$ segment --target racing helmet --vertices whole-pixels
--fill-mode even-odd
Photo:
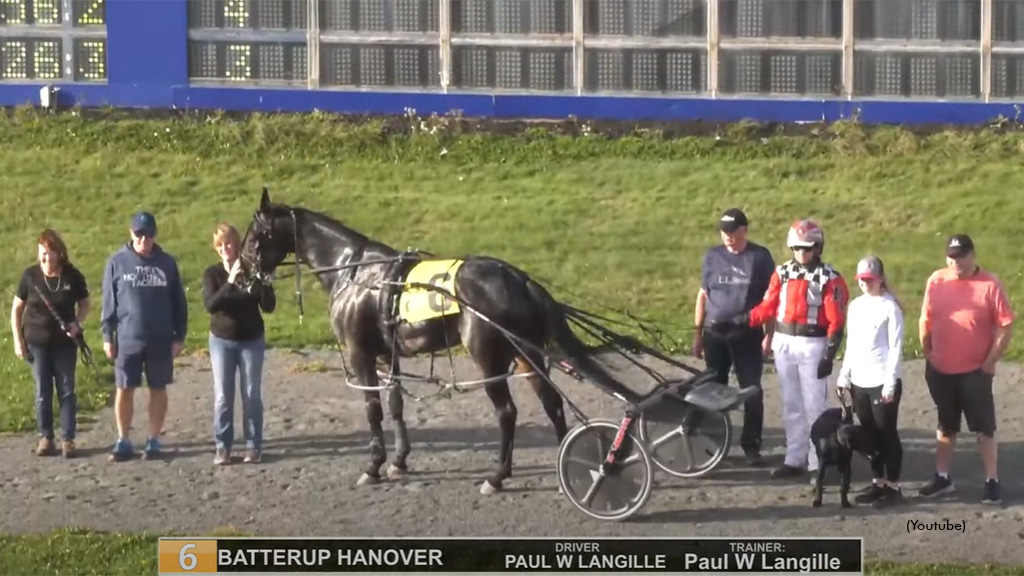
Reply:
[[[823,231],[819,225],[812,220],[806,219],[795,221],[791,226],[787,235],[787,247],[791,248],[798,247],[811,247],[817,245],[823,252],[825,239]]]

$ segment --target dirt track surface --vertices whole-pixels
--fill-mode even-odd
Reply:
[[[375,486],[354,485],[369,457],[362,393],[345,387],[338,352],[299,353],[276,350],[268,354],[264,392],[266,452],[263,464],[251,465],[212,466],[212,389],[208,358],[182,358],[172,392],[164,442],[169,454],[159,461],[108,462],[107,454],[115,437],[113,412],[106,410],[91,424],[81,425],[78,443],[83,455],[73,460],[33,456],[34,435],[0,438],[4,471],[0,478],[0,530],[10,533],[44,531],[68,525],[107,530],[173,530],[197,534],[230,525],[249,533],[294,536],[489,536],[512,535],[591,536],[863,536],[868,554],[894,560],[1024,563],[1024,508],[1021,504],[1024,439],[1023,397],[1015,389],[1022,375],[1020,366],[1000,365],[996,385],[1004,506],[980,505],[984,474],[972,438],[965,436],[953,464],[958,492],[938,502],[910,498],[899,508],[881,512],[865,507],[839,509],[836,475],[828,476],[824,507],[812,509],[807,481],[770,481],[767,468],[750,468],[737,454],[740,413],[734,413],[734,450],[707,478],[682,480],[657,471],[655,492],[644,509],[627,523],[599,522],[580,513],[557,489],[555,437],[537,399],[525,384],[513,389],[519,411],[514,474],[497,496],[480,495],[479,484],[495,466],[498,434],[493,412],[483,390],[405,404],[413,449],[407,478]],[[933,470],[934,412],[923,381],[923,366],[915,361],[905,365],[901,429],[905,447],[904,490],[911,497]],[[591,417],[617,417],[622,413],[617,401],[556,372],[557,385]],[[778,389],[774,374],[765,374],[765,445],[770,467],[780,464],[783,452]],[[908,520],[931,521],[966,522],[966,532],[907,532]],[[137,394],[134,439],[138,448],[144,440],[146,393]],[[870,478],[866,461],[856,460],[854,491]],[[427,358],[404,362],[403,369],[424,375],[429,370]],[[475,379],[476,373],[464,358],[456,359],[459,379]],[[438,375],[448,376],[448,362],[437,359]],[[431,388],[416,384],[413,393],[429,393]],[[389,457],[393,449],[391,430],[387,430]],[[310,371],[318,363],[327,370]]]

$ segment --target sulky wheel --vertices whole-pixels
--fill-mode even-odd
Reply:
[[[664,471],[676,477],[691,478],[702,476],[715,468],[729,453],[732,437],[732,427],[728,413],[709,411],[690,404],[678,402],[668,402],[649,414],[643,414],[638,424],[640,438],[650,448],[652,461]]]
[[[646,503],[652,493],[654,469],[647,448],[631,433],[626,435],[620,461],[612,465],[605,475],[601,475],[601,466],[617,435],[619,424],[608,420],[598,419],[579,425],[569,432],[561,443],[558,456],[558,476],[561,489],[575,506],[593,518],[614,521],[624,520],[639,511]]]

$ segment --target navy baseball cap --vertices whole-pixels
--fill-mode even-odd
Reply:
[[[157,229],[156,219],[151,213],[143,211],[135,214],[132,219],[131,226],[131,230],[138,236],[147,236],[151,237],[156,235]]]
[[[741,227],[748,226],[748,221],[746,216],[739,208],[732,208],[724,212],[719,221],[718,226],[719,230],[729,233],[735,232]]]

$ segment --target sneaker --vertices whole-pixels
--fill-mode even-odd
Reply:
[[[63,458],[73,458],[76,454],[76,449],[75,444],[73,440],[66,440],[62,442],[61,450]]]
[[[110,455],[110,460],[113,462],[121,462],[129,460],[133,458],[134,454],[133,446],[130,440],[126,439],[118,439]]]
[[[744,449],[744,454],[748,461],[751,466],[761,466],[764,464],[764,460],[760,450],[756,449]]]
[[[872,482],[863,492],[854,497],[854,503],[863,505],[866,504],[870,504],[876,501],[886,493],[886,488]]]
[[[802,469],[797,467],[786,464],[783,465],[775,469],[771,472],[771,477],[775,479],[790,478],[801,475],[804,471]]]
[[[954,484],[950,478],[943,478],[936,473],[932,478],[927,485],[920,489],[918,493],[920,497],[931,498],[950,493],[955,490]]]
[[[886,486],[881,488],[879,497],[872,503],[873,508],[880,509],[888,507],[899,503],[902,499],[902,489]]]
[[[214,461],[214,465],[225,465],[230,463],[230,451],[226,449],[218,448],[215,455]]]
[[[1001,503],[1001,487],[999,481],[994,479],[990,479],[985,482],[983,494],[982,504],[997,504]]]
[[[148,438],[142,456],[143,459],[154,459],[160,456],[161,449],[160,441],[154,438]]]
[[[258,449],[250,448],[247,452],[244,459],[244,463],[257,463],[261,462],[261,453]]]
[[[56,455],[57,452],[56,447],[52,439],[45,437],[41,437],[38,442],[35,452],[37,456],[51,456]]]

